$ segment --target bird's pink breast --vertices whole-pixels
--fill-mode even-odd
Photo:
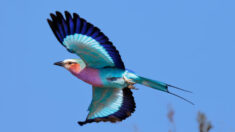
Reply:
[[[76,76],[80,79],[86,82],[87,83],[88,83],[94,86],[100,87],[102,86],[102,82],[100,77],[99,70],[97,69],[85,67],[87,68],[84,69],[79,73],[74,76]]]

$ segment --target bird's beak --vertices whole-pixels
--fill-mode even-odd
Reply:
[[[60,62],[55,62],[54,65],[62,66],[63,68],[64,64],[62,61],[58,61]]]

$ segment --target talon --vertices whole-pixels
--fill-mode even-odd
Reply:
[[[129,79],[124,76],[123,75],[124,80],[129,84],[132,85],[136,83],[131,80],[133,79]]]
[[[135,87],[132,85],[128,85],[129,90],[130,89],[134,89]]]
[[[133,89],[138,90],[138,88],[137,88],[132,85],[128,85],[129,90],[130,89]]]

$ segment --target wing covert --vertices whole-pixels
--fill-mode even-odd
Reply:
[[[78,14],[74,13],[72,18],[70,13],[66,11],[65,12],[65,19],[63,16],[60,12],[57,11],[56,14],[50,14],[52,20],[48,19],[48,22],[53,32],[57,39],[69,52],[74,53],[81,57],[86,64],[90,67],[96,68],[111,67],[116,67],[121,69],[125,69],[125,67],[123,62],[119,53],[107,36],[106,36],[96,27],[79,16]]]

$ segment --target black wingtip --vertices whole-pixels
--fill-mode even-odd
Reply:
[[[47,21],[49,24],[53,22],[48,18]]]
[[[50,15],[52,19],[57,17],[52,13],[50,13]]]
[[[81,126],[82,126],[87,123],[83,122],[79,121],[80,122],[76,122]]]
[[[88,123],[97,122],[93,119],[88,119],[84,121],[78,121],[77,123],[81,126],[82,126]],[[98,122],[99,122],[99,121],[98,120]]]
[[[80,16],[76,13],[73,13],[73,17],[79,18],[78,17]]]
[[[61,12],[57,11],[56,10],[56,14],[57,18],[61,19],[59,20],[64,19],[63,14]]]
[[[65,15],[70,15],[69,11],[66,10],[64,11]]]
[[[63,14],[59,11],[54,12],[58,15],[62,15]]]

